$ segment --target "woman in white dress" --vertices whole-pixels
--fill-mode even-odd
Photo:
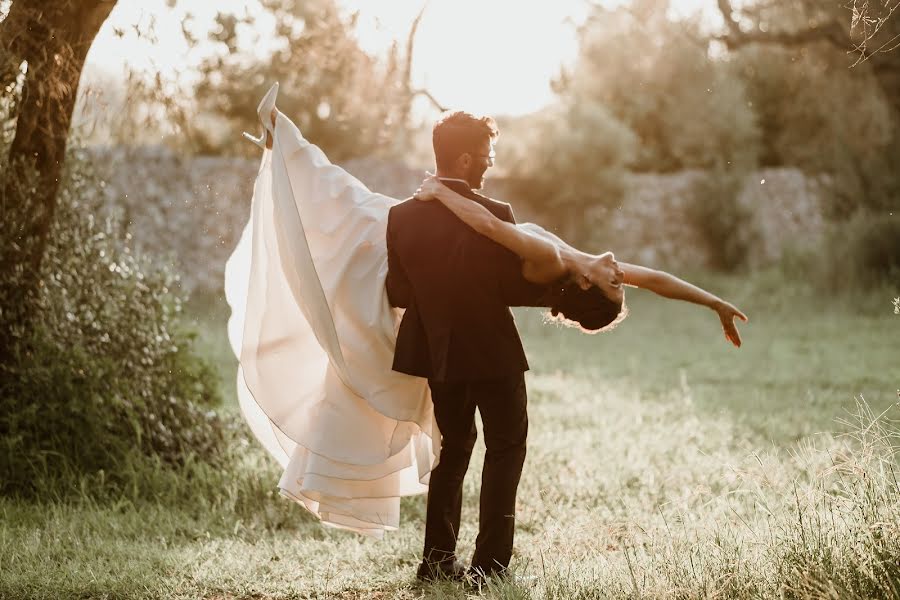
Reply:
[[[254,142],[265,148],[253,192],[250,220],[226,266],[225,291],[232,313],[228,326],[229,339],[238,361],[237,390],[241,409],[254,435],[284,469],[279,485],[282,494],[304,506],[328,525],[378,537],[399,526],[400,497],[427,492],[428,476],[440,457],[440,434],[435,423],[427,381],[392,371],[393,350],[402,311],[390,307],[384,287],[388,267],[385,234],[388,209],[400,201],[371,191],[344,170],[330,163],[321,150],[307,141],[291,120],[275,110],[276,83],[258,107],[265,134]],[[569,272],[583,289],[595,284],[615,301],[623,283],[645,287],[666,296],[703,304],[717,311],[729,340],[740,345],[733,317],[745,318],[737,309],[708,293],[667,274],[616,262],[610,253],[595,256],[579,252],[535,225],[501,227],[493,216],[470,211],[472,204],[431,178],[421,188],[421,199],[436,198],[472,227],[523,257],[523,274],[539,282],[550,281]]]

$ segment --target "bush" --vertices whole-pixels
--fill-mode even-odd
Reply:
[[[596,206],[614,207],[620,204],[626,166],[635,155],[637,142],[633,133],[613,117],[604,105],[593,101],[567,102],[524,118],[514,126],[513,143],[503,142],[511,147],[509,159],[509,192],[516,201],[528,204],[533,211],[541,215],[541,221],[568,241],[583,244],[591,232],[584,218],[585,211]]]
[[[711,267],[724,271],[732,271],[746,266],[749,254],[760,234],[755,228],[751,207],[742,204],[739,199],[742,182],[741,173],[720,168],[709,172],[706,177],[699,178],[693,187],[688,207],[690,217],[702,233],[710,249],[709,255],[712,262]]]
[[[35,317],[28,328],[12,322],[13,359],[0,367],[0,493],[32,494],[61,473],[93,473],[106,470],[114,484],[117,466],[132,460],[135,455],[152,456],[171,464],[193,455],[213,462],[221,451],[223,427],[213,408],[219,401],[216,379],[210,366],[191,352],[194,333],[182,326],[178,278],[167,267],[155,265],[130,251],[130,237],[116,219],[96,220],[99,199],[94,191],[102,185],[83,158],[70,156],[42,266],[39,293],[24,306],[9,306],[9,296],[0,299],[5,321],[25,310]],[[28,202],[14,203],[3,197],[2,232],[12,233]],[[0,290],[13,290],[17,273],[1,273]],[[28,186],[14,192],[27,199]]]
[[[889,286],[896,295],[900,290],[897,286],[900,281],[900,215],[865,211],[858,211],[854,216],[843,222],[829,224],[822,245],[811,248],[792,248],[782,259],[781,268],[788,277],[808,282],[821,291],[836,292],[857,287]],[[854,293],[853,298],[859,300],[859,294]]]
[[[841,228],[843,232],[836,231],[834,242],[830,247],[834,250],[841,239],[846,240],[848,248],[848,255],[854,264],[863,284],[887,283],[900,281],[900,214],[873,214],[862,212]]]
[[[813,175],[826,174],[831,181],[830,193],[824,208],[830,218],[846,219],[857,209],[881,210],[893,206],[900,181],[896,175],[895,158],[900,148],[897,139],[897,123],[892,123],[890,103],[870,69],[848,68],[847,52],[824,44],[811,52],[809,47],[791,48],[768,45],[753,45],[742,48],[733,55],[734,69],[746,89],[747,98],[754,108],[761,133],[761,162],[764,166],[793,165]]]

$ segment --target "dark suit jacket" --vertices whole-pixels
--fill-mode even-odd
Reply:
[[[497,379],[528,370],[528,365],[509,306],[540,306],[547,287],[529,283],[521,276],[521,260],[512,252],[475,232],[438,201],[424,202],[410,199],[390,208],[386,236],[388,255],[387,294],[392,305],[406,309],[398,334],[393,370],[438,381],[459,382]],[[510,205],[479,196],[460,182],[445,182],[456,191],[489,209],[496,217],[515,223]]]

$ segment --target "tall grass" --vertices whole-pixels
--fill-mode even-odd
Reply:
[[[752,294],[738,281],[726,295],[752,315],[741,351],[727,348],[712,314],[632,294],[630,319],[609,336],[587,336],[538,325],[540,319],[526,311],[518,316],[534,371],[529,374],[530,448],[519,493],[514,582],[492,582],[482,594],[489,598],[900,598],[900,493],[895,475],[900,427],[896,397],[894,314],[861,319],[842,305],[817,312],[765,306],[771,298]],[[70,490],[33,501],[0,498],[0,598],[462,598],[476,593],[452,584],[418,587],[412,578],[421,548],[425,498],[403,499],[401,529],[380,542],[324,528],[274,491],[280,471],[241,426],[229,432],[223,468],[188,458],[178,465],[137,459],[122,472],[130,485],[100,486],[103,472],[63,479]],[[478,447],[466,480],[460,556],[470,557],[477,526],[478,482],[484,452]],[[223,390],[232,384],[234,376],[221,330],[223,314],[218,314],[202,343],[219,358]]]

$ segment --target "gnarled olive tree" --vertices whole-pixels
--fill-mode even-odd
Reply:
[[[0,306],[0,361],[7,356],[9,351],[8,318],[26,318],[12,309],[23,304],[36,288],[63,168],[67,142],[81,74],[88,51],[98,31],[116,4],[116,0],[13,0],[0,24],[0,94],[12,109],[10,116],[15,121],[15,134],[6,156],[2,158],[4,175],[0,184],[0,201],[3,211],[18,218],[4,218],[3,242],[0,246],[0,269],[22,272],[13,290],[2,290],[4,306]],[[21,185],[29,176],[29,186]]]

